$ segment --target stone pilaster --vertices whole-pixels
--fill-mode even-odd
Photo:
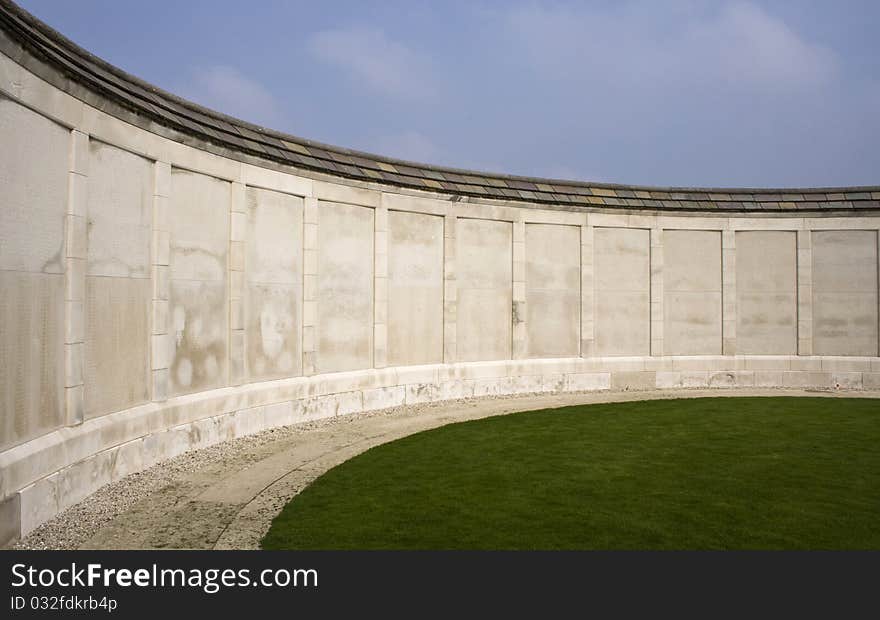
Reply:
[[[456,334],[457,318],[457,301],[456,260],[456,223],[457,219],[455,215],[446,215],[444,222],[444,348],[443,363],[454,363],[457,359],[457,338]]]
[[[663,275],[664,269],[663,232],[662,228],[651,228],[650,233],[650,310],[651,326],[650,331],[651,337],[650,350],[652,356],[662,356],[664,348],[663,342],[664,338],[664,292]]]
[[[374,368],[384,368],[387,364],[387,327],[388,305],[388,211],[386,206],[380,206],[375,209],[374,257],[374,339],[373,364]]]
[[[241,183],[231,183],[230,225],[229,276],[229,383],[234,386],[245,382],[245,334],[244,327],[245,251],[247,232],[247,210],[245,185]]]
[[[812,257],[811,230],[798,230],[797,235],[797,305],[798,327],[798,355],[812,356]]]
[[[525,225],[523,221],[517,221],[513,223],[512,276],[512,359],[523,359],[528,356],[527,329],[527,318],[525,271],[526,252],[525,243]]]
[[[315,198],[306,197],[304,203],[303,268],[304,283],[303,308],[303,336],[302,340],[303,356],[303,376],[315,375],[317,362],[318,296],[318,202]]]
[[[595,328],[594,313],[595,294],[594,289],[594,227],[587,225],[581,225],[581,254],[580,258],[581,266],[581,334],[580,357],[590,357],[594,355]]]
[[[65,367],[64,377],[66,418],[68,425],[82,424],[84,417],[84,383],[83,378],[85,327],[84,307],[87,252],[87,221],[89,138],[87,134],[74,130],[71,134],[69,157],[68,198],[65,219],[65,337],[64,353]]]
[[[735,231],[724,230],[722,234],[722,322],[722,355],[735,355],[737,351],[736,340],[737,315],[736,292],[736,260]]]
[[[168,226],[168,207],[171,191],[171,167],[169,163],[157,162],[154,165],[154,186],[152,227],[153,249],[151,256],[152,300],[151,343],[151,388],[152,400],[161,402],[168,399],[169,369],[171,353],[171,339],[169,330],[170,266],[170,234]]]

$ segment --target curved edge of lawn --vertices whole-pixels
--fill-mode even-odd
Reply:
[[[707,397],[583,405],[523,412],[451,424],[418,433],[369,449],[323,474],[288,503],[273,522],[261,545],[267,549],[880,549],[880,400],[859,398],[766,397]]]

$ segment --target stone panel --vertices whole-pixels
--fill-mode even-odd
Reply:
[[[0,269],[37,273],[64,273],[63,259],[64,217],[66,206],[70,131],[18,104],[0,96],[0,197]]]
[[[188,393],[220,387],[226,384],[227,372],[228,313],[226,272],[229,241],[230,184],[215,178],[178,169],[172,169],[171,207],[167,216],[170,233],[170,293],[169,330],[172,352],[169,368],[169,391],[172,395]]]
[[[596,354],[605,356],[626,355],[649,355],[650,348],[650,231],[642,229],[606,228],[596,227],[594,231],[595,315],[596,324],[595,331]]]
[[[101,276],[150,278],[150,253],[153,186],[152,161],[91,139],[89,143],[90,162],[89,167],[87,212],[88,216],[88,255],[87,276]]]
[[[812,232],[812,249],[813,355],[878,355],[878,297],[877,232],[861,230],[830,230]]]
[[[63,389],[64,297],[64,230],[68,181],[69,131],[44,117],[0,95],[0,220],[0,449],[22,442],[57,428],[64,423]]]
[[[303,199],[285,194],[254,188],[247,188],[248,229],[247,234],[245,321],[248,377],[252,380],[263,380],[300,375],[302,371],[302,313]]]
[[[525,224],[525,266],[526,300],[527,357],[570,357],[579,355],[580,339],[580,227],[548,224]]]
[[[64,420],[63,403],[63,307],[64,289],[62,276],[0,270],[0,390],[0,448],[5,448],[43,434],[61,426]]]
[[[149,400],[149,320],[151,289],[149,279],[102,277],[87,277],[87,297],[85,306],[86,326],[84,373],[84,401],[86,417],[94,417],[133,406]]]
[[[335,372],[368,368],[372,366],[373,342],[373,270],[374,214],[371,208],[336,203],[320,202],[318,206],[318,298],[317,302],[318,338],[317,372]]]
[[[456,239],[457,323],[457,361],[482,361],[511,359],[512,322],[512,224],[508,222],[459,218],[457,222]]]
[[[795,355],[797,351],[797,235],[794,231],[746,231],[736,233],[736,243],[737,353],[747,355]]]
[[[392,366],[435,363],[441,362],[443,354],[443,217],[424,214],[390,211],[388,215],[389,230],[388,255],[388,364]]]
[[[148,400],[151,287],[149,282],[153,185],[152,163],[146,159],[92,139],[89,144],[87,219],[87,248],[85,320],[84,397],[85,417],[92,417],[123,409]]]
[[[687,230],[665,230],[664,235],[664,353],[668,355],[720,355],[722,351],[722,295],[721,262],[721,233],[717,231]]]

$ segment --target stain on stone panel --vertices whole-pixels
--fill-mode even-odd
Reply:
[[[153,182],[153,166],[150,160],[91,139],[89,143],[89,166],[87,216],[88,257],[86,277],[84,383],[84,404],[86,417],[94,417],[133,406],[149,400],[150,325],[149,320],[151,303],[150,260]]]
[[[228,302],[226,274],[230,210],[230,184],[212,177],[172,168],[172,193],[168,218],[170,233],[170,291],[169,330],[172,352],[169,373],[170,394],[184,394],[224,386],[227,379]]]
[[[149,279],[87,276],[87,297],[85,305],[86,329],[84,372],[84,405],[86,417],[93,417],[124,409],[149,400],[148,382],[150,353],[149,348],[150,339],[149,314],[151,305],[151,288]]]
[[[527,351],[529,357],[566,357],[579,355],[580,333],[580,261],[580,227],[546,224],[525,224],[525,255]]]
[[[459,218],[456,225],[456,241],[457,321],[456,332],[458,361],[487,361],[511,358],[512,339],[512,224],[508,222]]]
[[[303,199],[278,192],[248,187],[246,192],[248,215],[247,249],[245,263],[247,287],[245,297],[245,321],[248,377],[252,380],[264,380],[301,375],[302,369],[302,268],[303,246]]]
[[[721,231],[679,230],[667,230],[663,232],[664,246],[663,280],[664,292],[664,353],[671,355],[720,355],[722,351],[722,284],[721,261]]]
[[[64,291],[63,276],[5,271],[0,272],[0,400],[0,448],[5,448],[31,439],[61,426],[64,422],[63,393],[63,305]]]
[[[66,210],[69,142],[71,134],[67,129],[16,103],[0,96],[0,195],[0,269],[24,272],[61,274],[64,270],[63,255],[64,220]]]
[[[63,391],[64,296],[64,221],[66,209],[70,132],[64,127],[0,95],[0,252],[0,449],[21,443],[62,426],[64,422]]]
[[[153,181],[152,162],[139,156],[91,139],[89,143],[90,161],[88,183],[88,264],[87,275],[142,278],[150,278],[150,255]]]
[[[317,306],[318,334],[318,353],[317,368],[319,372],[335,372],[368,368],[372,367],[373,345],[374,214],[371,208],[322,201],[318,207],[318,302]]]
[[[388,320],[388,362],[390,366],[438,363],[442,361],[443,337],[443,217],[425,214],[391,211],[389,215],[388,268],[389,283]]]
[[[844,355],[873,356],[878,354],[878,310],[877,231],[841,230],[837,231],[813,231],[812,236],[812,281],[813,353],[817,355]]]
[[[646,229],[609,228],[598,227],[594,229],[595,344],[597,355],[605,356],[649,355],[650,351],[650,234]]]
[[[741,231],[736,233],[736,244],[737,350],[740,354],[753,355],[769,354],[776,355],[793,355],[797,353],[797,262],[796,231]]]

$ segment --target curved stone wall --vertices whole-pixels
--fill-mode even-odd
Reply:
[[[878,388],[878,245],[880,188],[740,190],[615,186],[493,175],[412,164],[321,145],[252,126],[189,104],[104,64],[7,1],[0,0],[0,423],[0,542],[16,539],[102,485],[189,449],[287,424],[413,403],[497,394],[676,387],[759,387]]]

